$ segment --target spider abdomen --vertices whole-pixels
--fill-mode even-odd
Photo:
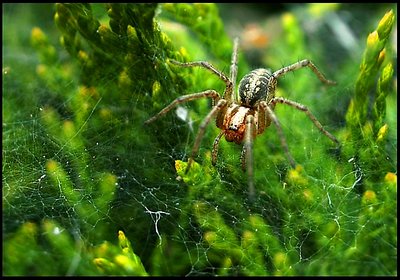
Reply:
[[[269,70],[260,68],[252,71],[245,75],[241,80],[238,88],[240,100],[241,105],[249,107],[253,107],[258,101],[265,100],[272,98],[274,93],[275,87],[275,83],[271,83],[271,79],[272,75]]]

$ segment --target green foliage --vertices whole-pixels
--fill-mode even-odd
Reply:
[[[134,253],[130,242],[122,231],[118,232],[119,247],[110,244],[106,242],[99,246],[95,251],[96,258],[93,259],[93,262],[97,267],[102,274],[107,275],[122,275],[145,276],[149,276],[145,269],[139,257]]]
[[[386,123],[385,119],[386,113],[386,98],[391,91],[393,76],[393,68],[391,60],[386,58],[386,48],[389,38],[390,32],[394,24],[394,12],[391,10],[385,14],[379,23],[375,31],[371,32],[368,36],[366,46],[360,67],[360,71],[356,82],[354,96],[351,100],[346,114],[347,128],[347,141],[353,143],[345,152],[355,155],[357,164],[366,171],[369,177],[378,177],[381,181],[385,175],[381,172],[383,163],[385,169],[390,169],[391,163],[386,161],[386,153],[382,152],[385,148],[385,139],[389,127]],[[374,86],[376,89],[372,95],[369,95]],[[378,82],[375,78],[379,76]]]
[[[200,42],[209,48],[210,52],[218,58],[227,60],[231,57],[226,55],[231,53],[232,45],[231,41],[225,32],[223,23],[218,14],[218,9],[216,5],[193,4],[163,4],[163,10],[171,15],[176,21],[180,22],[189,27],[196,35]]]
[[[193,102],[184,124],[170,112],[149,126],[142,123],[178,96],[211,88],[222,91],[223,83],[204,69],[187,69],[168,63],[168,58],[181,61],[206,60],[225,72],[229,71],[232,44],[216,4],[56,4],[52,9],[57,30],[29,26],[30,34],[18,32],[17,26],[9,24],[11,15],[6,16],[5,49],[13,54],[3,59],[3,275],[127,275],[141,276],[190,275],[397,275],[397,231],[396,206],[397,184],[395,149],[395,98],[393,54],[390,43],[395,17],[393,9],[385,14],[367,40],[358,73],[349,70],[356,63],[350,59],[337,62],[337,75],[328,60],[323,57],[321,44],[310,49],[300,16],[314,17],[317,21],[342,8],[338,5],[310,4],[306,9],[285,13],[277,18],[285,33],[271,42],[261,61],[274,70],[303,58],[311,58],[328,78],[339,82],[337,87],[321,88],[318,80],[304,69],[279,81],[277,94],[305,104],[317,115],[328,115],[338,106],[336,100],[350,98],[348,110],[339,117],[322,117],[321,121],[342,142],[342,151],[333,154],[331,141],[319,135],[307,117],[291,108],[277,106],[276,111],[287,136],[289,148],[299,165],[291,170],[273,126],[257,138],[254,147],[256,200],[249,200],[246,175],[240,168],[240,146],[221,140],[217,167],[211,165],[212,140],[219,131],[214,125],[208,127],[197,158],[188,173],[181,153],[190,151],[199,122],[211,109],[207,101]],[[15,34],[24,34],[30,61],[21,60],[21,42],[12,39]],[[242,50],[239,54],[239,78],[249,69]],[[194,119],[194,131],[186,140],[191,124]],[[351,82],[343,86],[344,75]],[[345,118],[345,125],[337,124]]]
[[[389,11],[384,17],[379,24],[376,31],[370,33],[367,39],[367,44],[360,67],[360,72],[356,84],[354,97],[350,104],[346,119],[352,134],[354,138],[362,138],[362,128],[365,124],[367,120],[368,93],[372,88],[376,82],[375,78],[380,70],[385,57],[385,46],[389,38],[390,32],[394,23],[394,15],[393,11]],[[385,113],[384,101],[387,94],[393,74],[393,70],[390,61],[385,68],[380,79],[376,97],[374,98],[375,102],[374,116],[375,120],[381,119],[379,123],[375,125],[374,136],[377,132],[376,127],[378,127],[382,122],[381,114],[383,117]]]

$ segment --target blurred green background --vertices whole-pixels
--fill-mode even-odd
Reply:
[[[48,4],[3,4],[3,150],[2,154],[3,238],[3,275],[183,275],[188,276],[243,275],[397,275],[397,4]],[[273,125],[254,141],[254,163],[257,197],[255,201],[248,201],[247,178],[240,165],[240,146],[221,140],[217,167],[211,165],[212,142],[219,131],[212,122],[207,129],[195,164],[187,176],[183,171],[194,142],[198,126],[212,106],[208,100],[201,100],[183,105],[149,125],[142,123],[179,96],[212,88],[223,93],[224,83],[203,69],[182,69],[168,63],[168,58],[184,61],[206,60],[225,73],[229,72],[233,39],[240,38],[238,79],[256,67],[267,67],[275,70],[305,58],[312,60],[328,78],[337,82],[336,86],[326,87],[307,69],[287,74],[279,80],[276,94],[306,105],[329,132],[336,136],[342,144],[340,151],[319,131],[303,113],[283,104],[275,109],[298,167],[291,170]]]

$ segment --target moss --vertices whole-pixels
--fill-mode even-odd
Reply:
[[[381,14],[380,8],[367,23],[372,27],[360,42],[366,47],[357,64],[349,58],[332,62],[336,54],[323,54],[324,42],[311,45],[302,18],[309,17],[321,23],[325,17],[347,9],[345,5],[312,4],[280,14],[275,19],[284,33],[266,40],[267,48],[259,60],[274,70],[303,58],[311,58],[327,77],[338,82],[336,87],[324,87],[305,70],[288,75],[279,81],[277,94],[305,104],[341,142],[343,150],[337,151],[301,112],[277,105],[276,111],[286,135],[290,151],[299,164],[291,169],[273,126],[256,139],[254,149],[256,199],[249,200],[246,175],[240,168],[240,146],[221,140],[217,165],[211,165],[212,141],[219,131],[213,124],[209,126],[191,169],[186,173],[186,154],[190,153],[199,122],[211,108],[205,99],[188,105],[190,109],[183,122],[170,113],[151,124],[143,125],[145,121],[178,96],[211,88],[222,92],[224,83],[207,71],[177,67],[169,59],[182,61],[207,60],[226,73],[229,69],[232,45],[216,4],[57,4],[52,7],[53,17],[49,26],[25,22],[30,32],[17,32],[20,26],[10,25],[13,9],[7,5],[5,50],[13,50],[13,55],[5,56],[3,67],[3,213],[4,275],[122,275],[149,276],[163,275],[397,275],[397,246],[396,207],[397,182],[395,150],[396,146],[394,66],[391,38],[396,18],[393,10]],[[244,51],[239,51],[239,78],[249,70]],[[30,58],[27,63],[21,54],[25,44]],[[248,53],[251,46],[242,46]],[[15,33],[22,39],[12,39]]]

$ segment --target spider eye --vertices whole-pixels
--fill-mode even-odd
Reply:
[[[232,123],[229,127],[229,130],[237,131],[238,130],[238,126],[233,124]]]
[[[265,100],[269,93],[268,90],[268,85],[270,80],[271,74],[270,70],[264,69],[255,69],[243,77],[239,84],[239,93],[241,105],[250,107],[254,106],[257,102],[261,100]]]

